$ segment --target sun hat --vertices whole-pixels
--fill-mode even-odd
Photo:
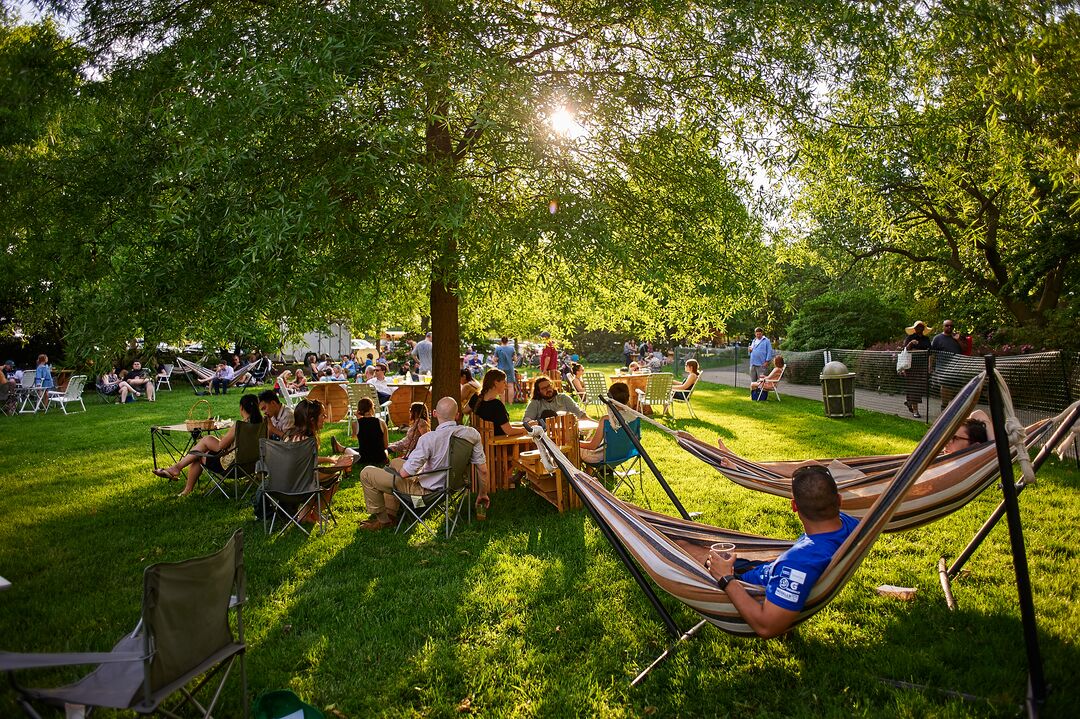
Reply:
[[[927,332],[930,332],[932,328],[925,323],[921,320],[916,320],[912,325],[906,328],[906,334],[913,334],[918,326],[922,325]]]

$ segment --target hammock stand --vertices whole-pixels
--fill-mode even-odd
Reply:
[[[1028,669],[1027,693],[1025,706],[1028,717],[1037,718],[1047,692],[1038,640],[1030,578],[1006,424],[1005,397],[1008,391],[995,370],[994,356],[986,356],[986,381],[989,386],[991,418],[995,433],[995,445],[1004,497],[1003,506],[1008,525],[1024,635]],[[709,620],[705,618],[683,633],[658,597],[620,538],[602,518],[591,497],[579,491],[586,509],[632,577],[649,600],[674,641],[672,645],[663,652],[631,682],[632,687],[638,685],[655,667],[659,665],[684,641],[696,635]],[[635,445],[684,519],[689,520],[689,516],[638,441]],[[543,433],[535,433],[534,437],[546,462],[566,463],[556,448],[545,446]],[[925,454],[925,437],[907,461],[912,462],[921,449],[923,470],[930,460]],[[939,423],[950,418],[958,425],[954,405],[939,418]],[[618,410],[610,413],[625,428],[626,423]],[[563,468],[573,485],[577,481],[572,471]],[[610,398],[603,395],[602,399],[611,410],[615,408]],[[1019,424],[1011,416],[1012,424]]]

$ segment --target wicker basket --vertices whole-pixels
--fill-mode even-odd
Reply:
[[[199,399],[189,410],[185,425],[188,430],[205,430],[212,429],[215,423],[211,418],[212,408],[209,402],[204,399]],[[200,405],[205,405],[206,419],[193,419]]]

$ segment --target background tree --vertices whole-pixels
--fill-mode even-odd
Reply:
[[[856,261],[885,259],[877,269],[863,267],[873,282],[891,278],[907,287],[914,297],[937,297],[973,310],[992,297],[1016,322],[1044,326],[1075,285],[1080,273],[1074,250],[1080,237],[1080,186],[1075,159],[1079,154],[1076,107],[1080,90],[1080,23],[1075,2],[969,2],[962,5],[910,2],[880,8],[889,15],[891,30],[880,47],[847,48],[842,54],[852,60],[830,79],[834,87],[813,118],[802,125],[797,170],[804,187],[801,206],[823,230],[817,234]],[[976,319],[991,323],[1001,312],[995,308]]]

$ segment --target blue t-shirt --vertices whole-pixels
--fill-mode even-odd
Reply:
[[[514,349],[513,345],[508,344],[496,347],[494,354],[496,355],[497,361],[497,368],[506,373],[508,382],[515,383],[516,376],[513,361]]]
[[[802,534],[793,546],[771,563],[755,567],[740,575],[739,579],[744,582],[765,587],[767,600],[784,609],[795,611],[801,610],[815,583],[829,564],[833,556],[857,525],[859,520],[841,512],[842,527],[836,531],[810,535]]]
[[[775,356],[770,341],[767,337],[763,336],[760,340],[755,338],[752,342],[750,348],[750,364],[753,366],[763,366]]]

